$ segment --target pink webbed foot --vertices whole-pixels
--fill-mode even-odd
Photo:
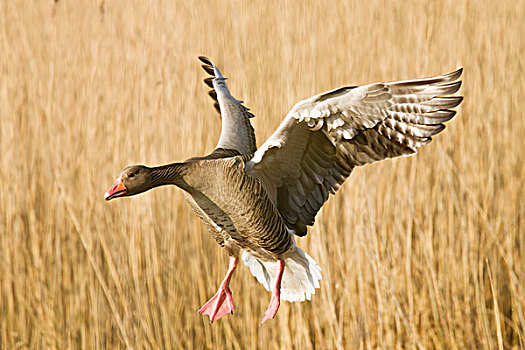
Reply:
[[[270,303],[268,308],[264,315],[264,316],[260,324],[261,327],[267,320],[272,318],[273,319],[276,315],[280,305],[280,297],[272,293],[272,295]]]
[[[231,291],[229,287],[223,287],[221,286],[215,295],[198,311],[201,314],[210,316],[210,324],[217,320],[230,313],[234,313],[234,305]]]
[[[198,312],[204,315],[208,315],[210,318],[210,324],[217,320],[229,313],[233,314],[234,310],[234,305],[233,300],[232,293],[229,287],[229,283],[232,275],[237,265],[238,259],[237,257],[230,257],[229,268],[226,275],[217,292]]]
[[[261,327],[269,318],[274,318],[279,308],[280,304],[280,298],[281,282],[284,271],[285,264],[283,260],[279,260],[279,269],[274,288],[272,292],[271,300],[268,308],[264,315],[264,316],[260,324]]]

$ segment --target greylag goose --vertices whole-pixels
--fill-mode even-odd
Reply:
[[[222,119],[222,128],[218,144],[212,154],[158,167],[135,165],[125,168],[105,195],[106,200],[138,194],[158,186],[175,185],[183,189],[193,209],[208,227],[211,234],[229,254],[229,268],[217,292],[198,312],[210,316],[210,323],[235,310],[229,283],[240,257],[256,278],[271,294],[270,304],[260,324],[275,316],[282,300],[291,302],[309,300],[320,285],[321,268],[309,255],[297,247],[294,237],[307,235],[307,226],[312,226],[317,213],[330,196],[337,191],[355,167],[392,157],[412,155],[446,127],[442,124],[455,116],[453,109],[461,103],[462,97],[450,95],[459,91],[462,70],[429,78],[343,87],[314,96],[296,104],[268,140],[257,150],[249,110],[230,94],[226,81],[217,67],[207,58],[199,56],[205,70],[212,76],[204,80],[213,89],[209,92]]]

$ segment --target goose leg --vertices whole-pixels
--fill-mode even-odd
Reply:
[[[280,298],[281,282],[284,270],[285,265],[284,260],[279,260],[279,269],[274,288],[271,295],[271,300],[268,308],[264,315],[264,316],[260,324],[261,327],[269,318],[274,318],[279,308],[280,304]]]
[[[230,256],[229,264],[229,268],[224,279],[221,284],[217,292],[198,312],[204,315],[209,315],[211,323],[219,319],[229,313],[233,314],[234,308],[232,293],[229,287],[229,283],[235,269],[238,261],[238,257]]]

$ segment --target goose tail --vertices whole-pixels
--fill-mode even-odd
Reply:
[[[281,300],[292,302],[299,301],[311,300],[311,296],[315,293],[315,289],[320,287],[321,273],[321,269],[316,261],[294,244],[282,257],[285,262],[285,266],[281,284]],[[248,252],[243,251],[242,256],[242,260],[259,282],[269,291],[273,288],[277,275],[279,269],[279,265],[277,261],[264,260],[256,257]]]

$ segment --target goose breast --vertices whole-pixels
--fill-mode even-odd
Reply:
[[[189,202],[202,220],[207,223],[212,234],[219,243],[229,249],[237,251],[241,249],[247,250],[262,258],[269,259],[277,259],[280,255],[288,250],[292,243],[292,238],[282,218],[259,181],[255,178],[245,173],[244,164],[242,157],[221,159],[203,160],[193,163],[189,168],[185,180],[188,184],[188,193],[191,197]]]

